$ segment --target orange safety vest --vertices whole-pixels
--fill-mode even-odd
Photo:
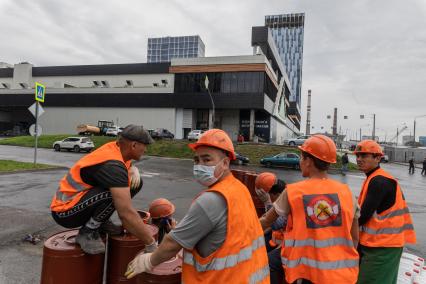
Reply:
[[[269,244],[273,247],[275,247],[283,244],[284,238],[284,230],[282,229],[278,229],[280,230],[273,230],[272,233],[271,240],[270,238]]]
[[[397,183],[395,204],[390,208],[378,214],[375,212],[371,218],[364,225],[360,227],[360,244],[369,247],[403,247],[407,243],[416,244],[416,237],[410,213],[398,181],[383,169],[379,168],[371,174],[364,182],[358,201],[361,206],[366,198],[370,181],[377,176],[383,176],[393,180]]]
[[[182,283],[188,284],[199,283],[259,283],[270,284],[268,260],[263,233],[252,199],[248,190],[242,183],[230,174],[221,181],[212,186],[207,192],[216,192],[221,194],[225,199],[227,203],[227,227],[226,238],[222,246],[210,255],[206,257],[201,257],[195,249],[189,250],[184,249],[182,272]]]
[[[121,152],[116,142],[109,142],[104,145],[93,152],[85,156],[78,161],[61,180],[57,191],[51,202],[51,210],[57,212],[63,212],[68,210],[77,204],[79,201],[93,186],[85,183],[80,176],[80,169],[102,163],[111,160],[116,160],[122,162],[126,167],[129,172],[132,161],[124,162]],[[130,183],[130,174],[129,176],[129,185]]]
[[[358,276],[359,255],[354,245],[351,233],[354,215],[353,197],[349,188],[345,185],[330,179],[309,179],[293,184],[287,185],[287,192],[290,211],[284,235],[285,239],[284,245],[281,251],[282,261],[285,272],[286,281],[291,284],[299,279],[305,279],[315,283],[356,283]]]

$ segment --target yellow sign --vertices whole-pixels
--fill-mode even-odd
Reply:
[[[35,84],[35,100],[40,102],[44,102],[45,96],[45,86],[37,82]]]

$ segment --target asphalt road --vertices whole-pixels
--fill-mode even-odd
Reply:
[[[63,229],[56,225],[50,215],[49,204],[61,177],[67,172],[65,168],[53,170],[10,174],[0,174],[0,284],[39,283],[41,268],[43,241],[35,245],[21,241],[28,234],[37,234],[44,240],[50,235]],[[176,205],[176,218],[182,219],[192,200],[203,188],[192,180],[192,161],[166,158],[146,157],[142,161],[136,164],[143,174],[144,185],[142,191],[133,200],[134,206],[138,209],[147,209],[149,202],[157,197],[166,197]],[[421,177],[419,171],[414,175],[408,175],[408,168],[398,165],[386,164],[382,166],[399,178],[412,214],[418,238],[418,244],[407,248],[410,252],[426,257],[426,177]],[[39,149],[38,156],[38,162],[56,165],[63,167],[68,167],[85,154],[62,152],[58,153],[47,149]],[[33,162],[33,150],[29,148],[9,146],[0,146],[0,159],[6,159]],[[257,167],[238,166],[244,169],[250,169],[258,172],[269,170],[274,172],[287,182],[294,182],[302,179],[299,171],[280,169],[268,169]],[[348,184],[357,196],[364,178],[363,174],[351,173],[344,177],[338,174],[330,176]]]

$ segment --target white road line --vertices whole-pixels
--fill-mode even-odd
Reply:
[[[153,172],[143,171],[142,174],[152,175],[153,176],[157,176],[161,174],[159,173]]]

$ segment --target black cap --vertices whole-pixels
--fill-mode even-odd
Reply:
[[[150,135],[143,127],[138,125],[131,124],[127,126],[126,126],[120,134],[123,137],[129,140],[136,141],[147,145],[150,144],[154,143],[154,141]]]

